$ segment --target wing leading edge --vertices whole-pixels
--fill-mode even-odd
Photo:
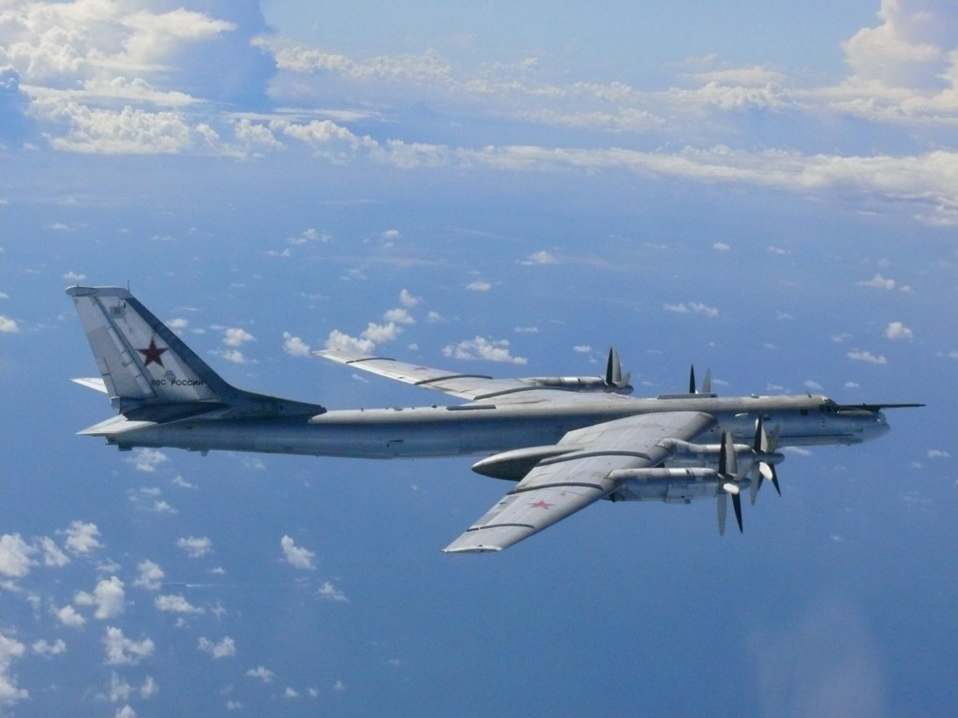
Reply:
[[[576,447],[573,451],[542,461],[500,501],[443,551],[452,553],[500,551],[548,527],[613,492],[617,481],[609,476],[615,470],[656,467],[670,455],[669,445],[661,445],[668,438],[692,441],[713,427],[717,422],[711,415],[699,412],[665,412],[623,418],[572,431],[561,439],[558,446],[568,445]]]

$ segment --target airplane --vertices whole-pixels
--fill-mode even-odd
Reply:
[[[479,374],[439,370],[391,359],[331,349],[313,353],[328,360],[461,399],[464,403],[407,408],[329,410],[320,404],[289,400],[239,389],[226,382],[133,295],[124,288],[74,286],[65,290],[74,302],[101,376],[72,380],[107,394],[118,415],[80,431],[80,435],[100,437],[119,449],[172,447],[205,453],[215,450],[383,459],[469,455],[483,456],[471,467],[476,473],[514,483],[502,499],[443,550],[450,553],[494,552],[506,549],[597,501],[658,501],[681,504],[703,499],[716,500],[719,533],[724,535],[729,496],[738,528],[743,531],[741,494],[747,490],[752,504],[765,481],[781,492],[776,466],[785,458],[779,449],[792,446],[856,444],[878,438],[890,430],[882,409],[924,406],[920,404],[840,404],[822,395],[721,397],[712,392],[709,372],[698,389],[692,367],[688,392],[636,399],[615,347],[610,350],[604,376],[496,379]]]

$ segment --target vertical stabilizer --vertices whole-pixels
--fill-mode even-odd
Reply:
[[[126,289],[113,287],[94,288],[76,286],[65,290],[73,299],[108,394],[121,410],[124,405],[163,404],[194,402],[225,402],[237,391],[222,379]]]

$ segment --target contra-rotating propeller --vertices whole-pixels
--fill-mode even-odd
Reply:
[[[701,391],[697,391],[694,365],[692,365],[690,369],[689,388],[689,394],[711,394],[711,369],[706,369],[702,384]]]

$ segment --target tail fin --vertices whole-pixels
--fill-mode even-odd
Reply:
[[[75,286],[66,290],[73,300],[101,374],[103,385],[119,411],[146,405],[163,405],[189,403],[229,403],[239,392],[218,375],[126,289],[113,287],[96,288]],[[88,385],[93,385],[97,380],[80,380]]]

